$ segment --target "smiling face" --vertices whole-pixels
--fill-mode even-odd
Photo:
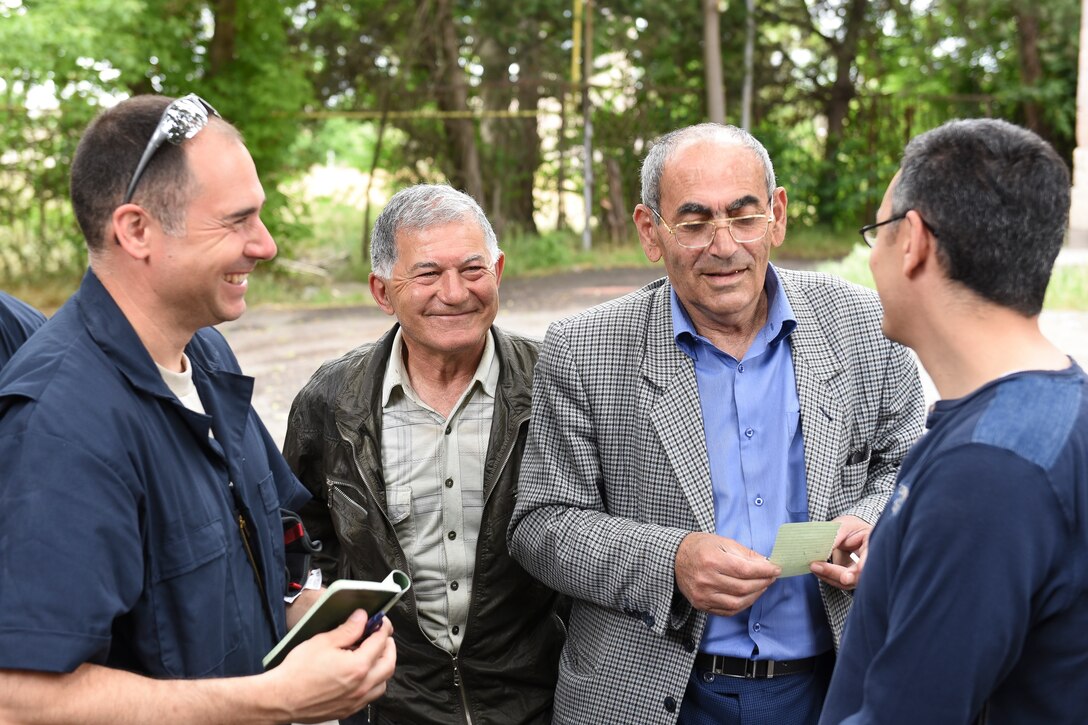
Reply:
[[[725,228],[719,229],[710,245],[701,249],[682,248],[658,217],[642,204],[636,208],[635,221],[645,253],[652,262],[662,258],[671,284],[699,333],[710,336],[717,331],[732,333],[761,322],[763,290],[771,246],[780,246],[784,239],[787,198],[784,188],[775,189],[772,201],[768,200],[764,169],[754,152],[744,147],[712,139],[699,139],[677,150],[668,160],[661,177],[661,217],[672,227],[677,223],[756,214],[773,214],[775,220],[762,240],[746,244],[737,244]]]
[[[403,229],[396,236],[397,257],[389,280],[371,274],[371,291],[378,304],[386,313],[395,315],[400,324],[409,355],[431,355],[441,357],[468,355],[473,356],[482,353],[486,335],[498,311],[498,290],[504,262],[502,254],[496,261],[491,259],[484,234],[476,223],[468,219],[422,229]]]
[[[245,297],[249,275],[259,261],[274,258],[277,247],[259,216],[265,197],[252,158],[239,139],[226,131],[210,126],[184,145],[193,181],[190,201],[186,210],[183,234],[179,236],[159,235],[150,260],[154,266],[154,290],[163,308],[169,311],[179,328],[190,334],[200,328],[239,318],[246,308]]]

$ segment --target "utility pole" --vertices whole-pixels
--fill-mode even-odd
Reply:
[[[592,108],[590,94],[590,83],[593,65],[593,13],[592,0],[585,0],[584,21],[585,25],[583,63],[583,92],[582,99],[584,142],[584,202],[585,210],[582,245],[584,251],[589,251],[592,247],[591,221],[593,213],[593,143]]]
[[[742,104],[741,127],[746,130],[751,130],[752,119],[754,72],[755,17],[755,0],[746,0],[746,34],[744,54],[744,80],[742,90]]]
[[[725,115],[725,98],[721,54],[720,13],[718,0],[703,0],[704,42],[704,58],[708,116],[710,121],[719,124],[724,123]]]

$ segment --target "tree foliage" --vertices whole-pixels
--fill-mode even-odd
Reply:
[[[365,172],[381,167],[396,184],[445,179],[477,196],[501,233],[531,232],[560,220],[580,228],[561,200],[579,198],[583,167],[581,93],[588,92],[593,126],[593,215],[601,219],[637,202],[639,158],[654,135],[707,118],[703,0],[664,3],[647,0],[584,0],[592,25],[592,67],[583,70],[584,85],[571,85],[573,0],[115,0],[0,0],[0,143],[0,276],[82,266],[82,247],[67,207],[67,170],[78,135],[99,108],[134,92],[201,93],[244,132],[270,198],[270,220],[282,247],[305,235],[280,188],[332,148]],[[1069,159],[1074,145],[1079,1],[1070,0],[807,0],[757,1],[752,129],[773,154],[780,182],[790,191],[792,222],[846,229],[870,218],[907,138],[951,118],[989,114],[1036,129]],[[747,3],[723,0],[718,5],[727,122],[740,123]]]

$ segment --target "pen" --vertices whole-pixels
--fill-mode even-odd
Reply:
[[[369,618],[365,627],[360,641],[367,638],[381,627],[384,617],[384,612],[380,611]]]

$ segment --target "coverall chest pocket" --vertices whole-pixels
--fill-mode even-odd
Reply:
[[[173,526],[153,551],[151,596],[162,664],[166,673],[174,677],[198,677],[216,674],[226,658],[240,645],[242,630],[235,586],[228,563],[227,534],[236,532],[233,522],[216,519],[205,524],[192,527],[183,523]]]

